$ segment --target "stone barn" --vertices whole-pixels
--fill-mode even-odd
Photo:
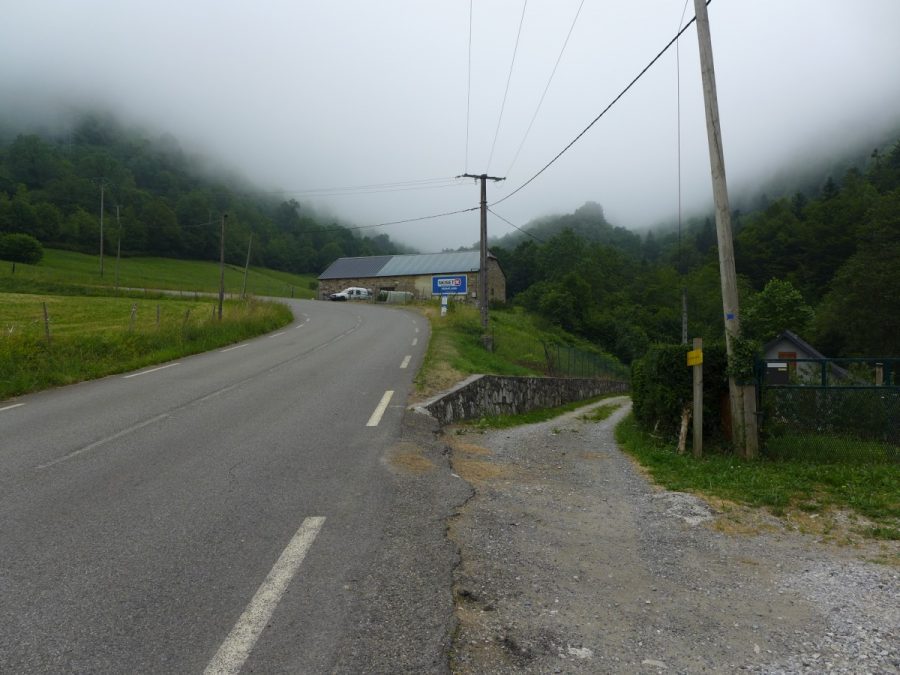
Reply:
[[[380,291],[403,291],[413,293],[417,299],[428,299],[448,294],[459,299],[477,300],[480,255],[478,251],[466,251],[449,253],[338,258],[319,277],[319,299],[327,299],[329,295],[348,287],[355,286],[372,289],[376,294]],[[491,301],[506,302],[505,276],[495,256],[488,254],[488,294]]]

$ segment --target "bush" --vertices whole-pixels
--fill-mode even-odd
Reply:
[[[677,438],[684,407],[692,401],[692,372],[686,365],[686,357],[689,347],[685,345],[656,344],[650,347],[644,357],[632,362],[632,394],[634,414],[641,426],[669,438]],[[728,396],[726,349],[723,344],[714,344],[703,347],[704,413],[704,438],[721,438],[723,434],[722,415],[722,400]]]
[[[44,251],[42,246],[38,240],[31,235],[17,233],[11,234],[0,235],[0,259],[12,262],[17,262],[29,264],[37,264],[43,257]]]

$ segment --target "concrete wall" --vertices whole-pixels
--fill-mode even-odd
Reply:
[[[629,389],[628,383],[614,380],[585,378],[515,377],[487,375],[473,375],[448,392],[423,403],[420,407],[427,411],[443,425],[469,419],[506,414],[517,414],[540,408],[550,408],[608,393],[626,393]]]

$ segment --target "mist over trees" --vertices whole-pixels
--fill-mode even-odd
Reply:
[[[883,155],[876,151],[865,169],[850,168],[841,178],[823,177],[816,195],[799,193],[767,203],[764,209],[734,215],[736,261],[745,335],[765,342],[787,328],[799,333],[829,357],[900,355],[900,142]],[[724,340],[715,226],[711,216],[690,221],[680,236],[674,232],[649,232],[643,237],[607,222],[599,205],[588,203],[573,214],[536,221],[526,229],[541,241],[519,234],[501,239],[492,247],[506,273],[510,300],[542,315],[548,321],[588,337],[626,362],[642,355],[649,343],[681,341],[681,289],[687,289],[689,334],[709,341]]]
[[[240,177],[212,167],[201,157],[187,154],[169,133],[153,139],[138,130],[126,129],[110,116],[96,113],[79,116],[63,131],[8,135],[0,140],[0,233],[28,234],[45,245],[93,253],[99,251],[101,183],[104,191],[104,244],[107,251],[115,250],[120,233],[123,254],[206,259],[218,259],[220,216],[227,212],[226,259],[237,264],[244,261],[252,233],[251,263],[298,273],[318,273],[337,257],[388,254],[408,251],[384,234],[361,237],[294,200],[263,192]]]

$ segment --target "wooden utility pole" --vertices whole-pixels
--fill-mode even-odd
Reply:
[[[225,270],[225,226],[227,218],[227,213],[222,215],[220,237],[220,276],[218,306],[218,319],[220,322],[222,318],[225,283],[224,285]]]
[[[106,178],[100,180],[100,184],[100,234],[99,270],[101,279],[104,274],[104,198]]]
[[[243,278],[241,297],[242,301],[245,298],[249,265],[251,252],[252,242],[252,238],[253,236],[251,232],[249,241],[245,266]]]
[[[480,189],[481,200],[480,205],[480,258],[478,300],[480,310],[483,335],[482,340],[485,347],[492,351],[492,340],[488,333],[488,325],[489,321],[488,308],[489,299],[488,294],[488,261],[487,238],[487,197],[486,180],[499,181],[505,180],[505,177],[493,177],[486,174],[475,175],[467,173],[456,177],[470,177],[481,182]]]
[[[710,30],[705,0],[694,0],[704,96],[714,200],[716,211],[716,223],[727,353],[730,363],[734,354],[734,342],[740,335],[740,318],[732,233],[716,88]],[[756,457],[758,450],[755,392],[752,386],[740,385],[729,375],[729,385],[732,420],[732,440],[739,454],[746,458]]]
[[[121,244],[122,232],[120,220],[120,207],[118,203],[116,206],[116,214],[118,234],[117,241],[117,247],[115,269],[115,291],[118,295],[119,283],[119,268],[121,249]]]

